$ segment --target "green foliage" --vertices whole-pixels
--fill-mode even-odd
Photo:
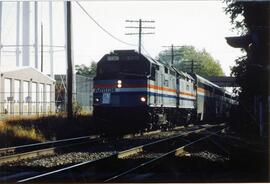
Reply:
[[[245,35],[248,31],[247,25],[246,22],[244,15],[245,15],[245,11],[243,2],[239,1],[225,0],[224,2],[228,5],[225,9],[225,13],[230,16],[232,26],[233,24],[233,29],[237,30],[243,35]],[[235,89],[235,93],[236,91],[240,96],[240,102],[242,98],[246,98],[249,86],[249,82],[247,78],[248,69],[247,64],[247,59],[248,61],[247,54],[246,56],[242,56],[238,57],[235,61],[236,65],[231,68],[231,76],[232,76],[236,77],[236,81],[239,85],[241,89]]]
[[[230,16],[231,24],[234,25],[233,29],[238,31],[241,35],[243,35],[247,33],[247,27],[244,16],[244,7],[242,2],[241,1],[225,0],[224,1],[227,5],[227,7],[225,9],[225,13]]]
[[[213,58],[206,50],[199,51],[194,48],[196,47],[190,46],[182,46],[182,47],[175,49],[174,50],[174,63],[173,65],[179,70],[187,72],[191,72],[192,64],[192,60],[194,68],[193,72],[205,77],[214,76],[221,76],[225,75],[218,61]],[[171,62],[171,51],[169,50],[165,50],[160,52],[158,58],[162,63],[166,64],[170,64]]]
[[[247,56],[242,56],[240,57],[239,57],[235,60],[236,64],[235,66],[231,67],[231,76],[236,77],[236,82],[242,87],[239,89],[233,89],[235,90],[234,92],[238,94],[240,94],[244,88],[245,89],[246,89],[248,85],[247,82],[247,68],[246,64],[247,60]]]
[[[90,66],[89,67],[83,64],[81,65],[75,65],[76,74],[79,74],[85,76],[95,76],[96,72],[97,64],[96,62],[92,62]]]
[[[233,28],[243,35],[247,33],[247,25],[245,21],[244,15],[244,11],[245,11],[243,3],[240,1],[225,0],[224,2],[228,5],[225,9],[225,13],[230,16],[231,22],[231,23],[234,27]],[[240,56],[242,57],[238,57],[235,61],[236,65],[231,68],[231,76],[232,76],[236,77],[236,81],[239,85],[241,89],[235,89],[235,93],[236,92],[240,95],[240,99],[246,96],[246,91],[248,91],[248,86],[249,86],[247,78],[247,56]]]

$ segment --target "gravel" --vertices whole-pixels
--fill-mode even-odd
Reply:
[[[131,148],[135,146],[142,145],[160,139],[171,136],[176,135],[180,131],[175,131],[171,130],[173,131],[160,132],[128,138],[120,139],[103,143],[93,146],[89,145],[83,148],[79,148],[79,150],[72,149],[72,152],[65,153],[61,153],[54,155],[50,156],[46,156],[36,157],[31,159],[27,159],[15,162],[8,163],[4,166],[13,167],[21,166],[40,167],[49,168],[58,166],[62,166],[70,164],[74,164],[92,160],[94,160],[106,157],[116,153],[116,152],[124,150]],[[147,157],[151,158],[156,157],[153,155],[146,154]]]
[[[116,152],[101,152],[97,153],[81,152],[77,152],[75,153],[71,153],[56,155],[48,157],[40,158],[33,160],[24,160],[20,162],[8,164],[11,166],[20,166],[43,167],[48,168],[63,165],[70,164],[74,164],[83,162],[91,160],[95,160],[100,158],[109,156],[115,153]]]
[[[133,160],[140,159],[153,159],[161,156],[165,153],[159,153],[147,152],[143,152],[135,155],[132,155],[128,157],[124,158],[127,159],[135,159]]]
[[[224,157],[224,156],[213,153],[206,151],[200,151],[202,152],[192,153],[191,152],[190,156],[198,157],[206,159],[210,161],[217,162],[215,161],[219,161],[223,162],[227,160],[229,160],[229,158],[228,157]]]

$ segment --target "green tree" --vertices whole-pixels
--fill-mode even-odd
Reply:
[[[235,87],[234,92],[238,94],[240,98],[240,102],[242,102],[241,98],[242,99],[243,99],[247,98],[245,93],[250,90],[248,89],[249,85],[247,81],[247,58],[248,60],[247,54],[243,48],[241,48],[242,52],[243,52],[243,56],[239,56],[235,61],[236,66],[235,64],[231,69],[231,76],[232,76],[236,77],[236,81],[240,87],[241,88],[236,88]],[[226,0],[223,2],[225,2],[227,6],[224,11],[225,11],[225,14],[229,15],[231,24],[233,25],[232,29],[237,31],[240,35],[246,35],[248,32],[247,25],[245,21],[244,14],[244,8],[243,3],[239,2],[235,2],[230,0]]]
[[[236,81],[240,87],[239,91],[239,108],[235,118],[235,122],[239,130],[243,133],[248,136],[268,134],[269,120],[269,69],[267,70],[270,58],[269,55],[269,42],[265,40],[270,40],[269,35],[269,19],[270,1],[241,1],[225,0],[226,6],[225,13],[230,17],[233,28],[236,29],[242,36],[228,39],[233,47],[242,48],[246,55],[239,57],[235,60],[236,64],[232,69],[231,75],[236,77]]]
[[[225,9],[225,12],[228,16],[229,14],[231,24],[233,25],[232,29],[237,31],[239,34],[244,35],[248,33],[247,24],[244,17],[244,9],[243,2],[240,1],[224,0],[227,6]]]
[[[90,66],[89,67],[83,64],[81,65],[75,65],[76,74],[79,74],[85,76],[95,76],[96,72],[97,64],[96,62],[92,62]]]
[[[179,70],[187,72],[191,72],[192,64],[192,60],[193,62],[193,72],[200,75],[205,77],[214,76],[221,76],[225,75],[218,61],[213,58],[210,54],[203,49],[202,51],[196,50],[195,47],[191,46],[183,46],[174,50],[174,61],[173,66],[174,66]],[[160,52],[158,58],[162,63],[166,64],[170,64],[171,62],[171,50],[169,49]]]

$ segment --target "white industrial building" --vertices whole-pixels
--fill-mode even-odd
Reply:
[[[55,112],[55,83],[53,69],[53,54],[54,56],[52,17],[52,2],[45,3],[41,3],[37,1],[32,2],[28,1],[7,2],[3,2],[0,0],[0,82],[0,114],[22,115],[37,114],[46,114]],[[7,34],[6,24],[10,22],[6,13],[12,14],[14,22],[12,22],[15,32],[10,30],[10,37],[2,36]],[[45,24],[49,30],[45,32],[47,40],[43,38],[43,17],[49,17],[49,23]],[[48,6],[48,13],[42,12],[43,6]],[[7,11],[11,4],[14,11]],[[47,53],[47,57],[42,56]],[[61,48],[65,49],[64,44]],[[46,63],[47,69],[43,63]],[[50,68],[48,72],[48,63]],[[50,77],[47,75],[45,73],[49,73]],[[11,37],[15,39],[7,39]]]
[[[44,74],[40,72],[36,69],[32,67],[27,67],[5,68],[1,67],[0,70],[1,79],[0,82],[0,113],[3,114],[25,115],[28,114],[46,114],[50,113],[55,112],[55,80]]]
[[[34,1],[23,1],[5,2],[0,0],[0,76],[0,114],[15,114],[13,115],[55,113],[55,97],[54,60],[55,52],[61,52],[64,54],[63,58],[66,58],[66,30],[64,26],[63,34],[64,42],[54,45],[53,12],[53,1],[44,2]],[[66,3],[63,3],[63,12],[65,21],[66,23]],[[75,79],[74,81],[74,94],[75,92]]]

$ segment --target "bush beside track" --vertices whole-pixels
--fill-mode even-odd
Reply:
[[[62,115],[52,115],[50,116],[42,116],[38,117],[34,116],[21,117],[13,117],[0,121],[0,147],[6,147],[32,143],[48,141],[49,140],[55,140],[88,135],[97,132],[95,126],[92,120],[92,115],[78,115],[71,121],[67,120],[66,116]]]

